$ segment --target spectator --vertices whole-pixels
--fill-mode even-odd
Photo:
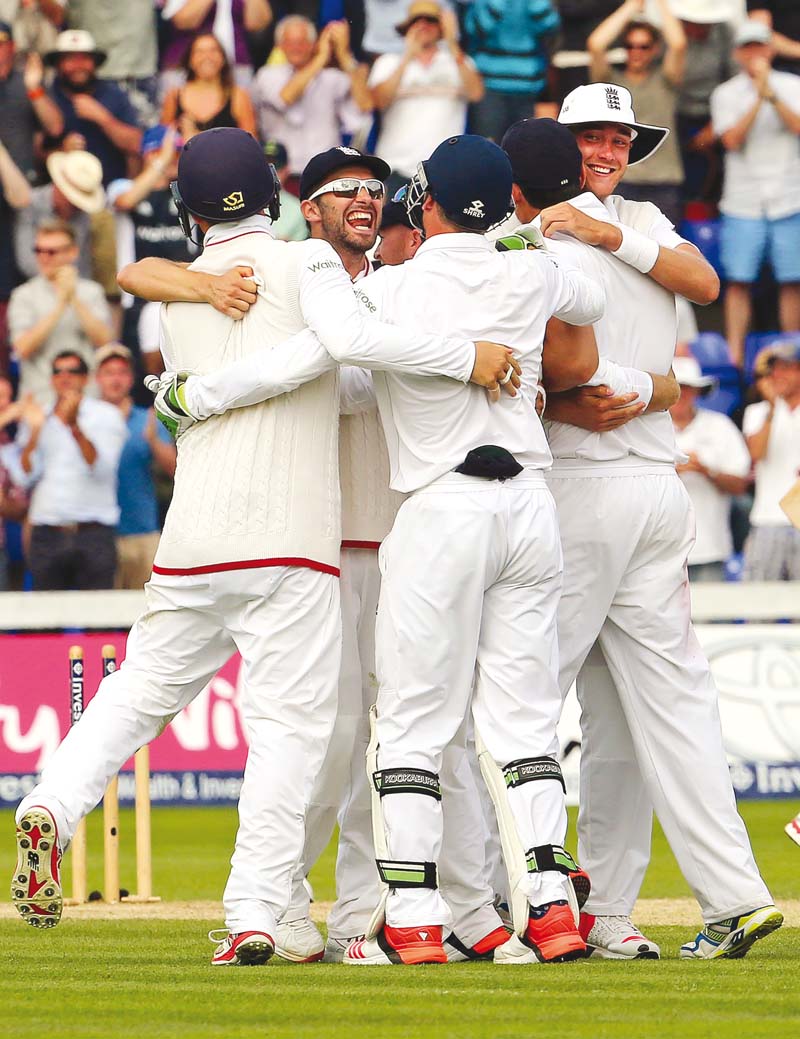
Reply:
[[[101,285],[77,276],[78,251],[72,227],[60,221],[51,221],[40,226],[36,233],[35,252],[39,274],[14,290],[10,298],[8,315],[11,344],[20,362],[20,397],[31,393],[43,406],[50,402],[52,395],[51,369],[54,358],[65,349],[71,350],[88,366],[91,362],[95,348],[107,344],[113,337],[110,322],[110,312]]]
[[[689,578],[695,581],[724,581],[724,564],[734,551],[730,523],[731,497],[745,492],[749,483],[750,457],[742,435],[732,421],[724,414],[698,407],[698,399],[711,392],[716,383],[715,379],[703,375],[696,359],[688,357],[675,357],[673,369],[681,391],[679,400],[670,410],[674,425],[678,449],[688,456],[688,461],[676,467],[694,506],[697,539],[689,555]]]
[[[161,114],[161,123],[177,125],[184,142],[199,132],[213,127],[238,127],[256,136],[256,121],[252,103],[248,92],[233,83],[230,64],[219,42],[212,34],[197,35],[190,44],[182,63],[187,81],[184,86],[174,88],[165,98]]]
[[[731,23],[735,5],[731,0],[672,0],[672,11],[681,21],[687,41],[684,79],[678,96],[677,117],[678,137],[685,174],[684,198],[717,202],[719,196],[722,163],[721,150],[711,125],[710,110],[710,96],[715,88],[734,74],[735,70],[731,53],[734,31]]]
[[[89,368],[80,355],[66,349],[53,358],[51,379],[56,403],[47,413],[32,396],[23,400],[22,429],[18,436],[19,460],[17,470],[25,486],[32,489],[29,517],[31,528],[29,563],[34,590],[104,589],[113,587],[116,564],[115,529],[119,516],[116,492],[118,464],[126,436],[126,427],[120,412],[109,404],[85,396]]]
[[[621,189],[626,198],[654,202],[676,226],[683,217],[681,186],[684,178],[676,131],[677,92],[683,80],[685,66],[686,38],[680,23],[670,11],[667,0],[656,0],[662,23],[665,48],[662,64],[658,64],[662,35],[652,24],[642,19],[644,0],[628,0],[594,30],[587,42],[592,61],[591,74],[593,82],[612,81],[624,86],[630,91],[637,116],[642,122],[667,127],[670,131],[662,147],[644,162],[627,171]],[[620,35],[627,55],[625,67],[621,72],[612,71],[606,56],[608,49]]]
[[[143,2],[133,3],[128,0],[68,0],[68,11],[70,27],[90,32],[99,49],[106,53],[106,59],[98,69],[98,79],[112,82],[125,91],[135,108],[141,123],[149,124],[155,115],[157,96],[157,54],[156,13],[152,3]]]
[[[260,70],[255,78],[254,93],[263,138],[280,140],[287,149],[290,173],[285,186],[294,194],[298,193],[300,173],[313,155],[340,144],[343,134],[354,134],[368,122],[365,113],[371,111],[371,99],[366,85],[367,69],[357,62],[350,49],[347,22],[329,22],[318,36],[311,20],[298,15],[291,15],[281,20],[276,27],[275,41],[286,57],[286,64],[270,64]],[[337,67],[328,67],[333,59]]]
[[[590,57],[586,48],[586,41],[596,27],[618,7],[618,0],[558,0],[557,5],[560,17],[559,49],[554,54],[550,74],[554,89],[553,99],[555,111],[546,113],[556,119],[561,102],[575,87],[589,83]],[[616,62],[616,55],[611,54],[610,58]]]
[[[550,0],[476,0],[467,9],[465,21],[469,52],[483,78],[486,93],[471,110],[470,121],[472,131],[499,142],[508,127],[518,120],[533,116],[535,103],[545,89],[548,63],[548,55],[545,45],[553,37],[559,26],[559,17]]]
[[[374,255],[375,261],[383,265],[393,266],[398,265],[413,257],[423,240],[423,233],[412,225],[404,201],[389,200],[384,204],[379,229],[379,241]]]
[[[180,84],[183,77],[175,75],[193,39],[198,36],[212,34],[218,39],[233,70],[233,79],[239,86],[248,87],[254,77],[247,37],[248,33],[260,33],[272,22],[272,11],[268,0],[193,0],[167,0],[163,6],[162,17],[172,24],[172,34],[162,53],[162,93]]]
[[[0,144],[0,374],[7,374],[9,369],[9,342],[7,316],[9,297],[20,279],[14,248],[14,226],[16,213],[24,209],[30,202],[30,187],[22,172],[14,162],[1,141]]]
[[[101,399],[119,409],[126,423],[127,436],[118,467],[117,498],[120,510],[116,539],[117,561],[115,587],[125,589],[140,589],[149,579],[160,535],[159,512],[152,470],[154,465],[170,477],[174,476],[176,464],[176,447],[173,439],[157,420],[153,409],[135,406],[131,394],[134,383],[134,361],[131,352],[120,344],[111,344],[98,350],[96,374]]]
[[[384,53],[400,54],[403,50],[403,42],[396,30],[396,25],[402,21],[408,9],[408,0],[364,0],[365,26],[362,43],[363,51],[372,62]],[[443,9],[450,9],[453,5],[447,0],[443,0],[442,5]]]
[[[284,188],[289,176],[288,154],[284,145],[276,141],[269,140],[264,145],[265,155],[275,168],[281,184],[280,199],[280,216],[277,222],[272,224],[272,232],[277,239],[285,241],[303,241],[309,237],[309,229],[302,212],[298,199]]]
[[[778,70],[800,75],[800,7],[795,0],[747,0],[748,17],[761,21],[773,30],[771,41],[776,53],[775,66]]]
[[[13,400],[13,386],[8,376],[0,374],[0,591],[6,591],[8,587],[8,559],[5,546],[5,521],[21,522],[27,510],[27,496],[22,488],[16,484],[4,462],[4,456],[10,448],[11,442],[8,431],[19,421],[22,404]]]
[[[94,267],[91,251],[91,216],[104,208],[106,199],[102,184],[102,168],[97,157],[83,151],[54,152],[48,157],[47,166],[52,182],[32,190],[30,205],[16,218],[15,241],[18,266],[26,278],[33,278],[37,272],[34,244],[37,228],[40,224],[59,219],[72,227],[78,249],[78,273],[83,278],[92,278]]]
[[[65,0],[0,0],[0,20],[12,26],[15,45],[23,53],[35,52],[40,55],[51,49],[54,44],[58,31],[62,27],[65,17]]]
[[[712,125],[725,150],[720,251],[722,266],[728,282],[725,297],[725,332],[735,363],[742,364],[745,338],[751,322],[751,286],[757,281],[763,261],[768,259],[779,287],[779,318],[782,331],[800,330],[800,140],[800,77],[771,69],[772,53],[769,28],[759,22],[745,21],[736,33],[734,56],[743,71],[714,90],[711,99]]]
[[[384,54],[374,63],[369,79],[374,106],[382,113],[381,129],[375,152],[391,166],[396,177],[406,180],[415,173],[418,162],[427,158],[444,139],[464,132],[468,102],[480,102],[484,92],[482,79],[472,60],[464,54],[457,42],[457,21],[452,11],[445,11],[436,0],[413,0],[405,19],[395,30],[406,39],[402,55]]]
[[[125,92],[114,83],[97,79],[97,68],[105,62],[106,54],[97,49],[92,35],[84,30],[69,30],[59,34],[56,49],[45,55],[45,63],[56,67],[56,76],[51,87],[51,93],[63,116],[65,133],[82,135],[86,149],[99,159],[103,168],[103,184],[126,175],[126,157],[138,155],[141,139],[135,110]]]
[[[793,336],[769,347],[767,374],[758,380],[758,389],[764,399],[745,408],[743,430],[755,469],[755,499],[750,519],[751,527],[745,547],[745,579],[761,581],[800,580],[800,532],[793,527],[778,503],[794,484],[800,471],[800,336]]]
[[[22,72],[15,65],[15,50],[10,24],[0,21],[0,139],[16,164],[29,179],[33,179],[35,166],[34,155],[34,144],[36,133],[41,129],[50,135],[57,136],[63,132],[64,120],[59,108],[48,95],[43,86],[43,63],[37,52],[28,54]]]

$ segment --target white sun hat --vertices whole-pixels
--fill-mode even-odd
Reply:
[[[568,94],[564,100],[557,121],[571,126],[602,123],[614,123],[630,127],[634,131],[627,165],[632,166],[654,154],[669,134],[668,128],[649,125],[637,122],[634,114],[630,92],[624,87],[610,83],[595,83],[577,87]]]
[[[734,0],[671,0],[670,9],[673,15],[682,20],[697,24],[710,24],[725,23],[733,21],[739,16],[742,5]]]
[[[102,165],[96,156],[88,152],[80,150],[54,152],[48,157],[46,165],[53,183],[75,207],[89,214],[97,213],[105,207],[106,198],[102,183]]]
[[[717,385],[717,381],[713,376],[704,376],[697,360],[691,356],[678,356],[673,359],[672,368],[676,379],[679,385],[694,388],[708,393]]]

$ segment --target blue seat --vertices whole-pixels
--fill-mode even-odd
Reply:
[[[709,366],[732,366],[732,359],[727,341],[721,333],[715,332],[701,332],[689,345],[693,355],[703,369]]]
[[[688,241],[695,245],[714,268],[718,274],[722,273],[720,254],[720,220],[684,220],[679,227],[679,233]]]

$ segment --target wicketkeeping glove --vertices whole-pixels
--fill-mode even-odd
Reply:
[[[147,376],[144,381],[146,387],[155,394],[154,408],[158,419],[176,439],[197,422],[198,418],[190,410],[185,399],[185,385],[190,373],[186,372],[171,373],[166,371],[161,377]]]

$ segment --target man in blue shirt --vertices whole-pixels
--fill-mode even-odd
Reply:
[[[126,93],[113,82],[96,79],[97,68],[105,59],[105,53],[98,50],[90,33],[77,29],[63,32],[58,37],[56,49],[45,55],[45,63],[56,67],[56,76],[51,87],[51,96],[63,114],[65,134],[78,133],[86,140],[85,149],[95,155],[103,165],[103,185],[127,175],[127,156],[138,156],[143,132],[138,126],[136,112]]]
[[[96,352],[96,380],[103,400],[119,408],[126,420],[128,435],[121,455],[118,472],[118,501],[120,512],[116,541],[118,562],[115,580],[116,588],[139,589],[148,581],[160,535],[159,511],[153,474],[154,465],[169,477],[175,475],[176,449],[172,437],[156,419],[153,410],[134,405],[131,395],[134,382],[134,366],[132,353],[120,344],[110,344]]]

